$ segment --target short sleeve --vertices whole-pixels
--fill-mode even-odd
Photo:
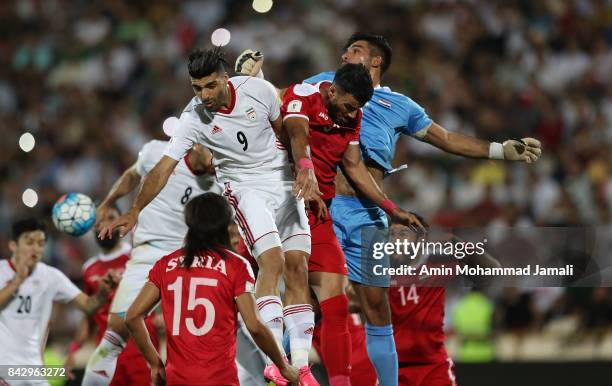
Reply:
[[[142,148],[138,154],[138,157],[136,163],[136,172],[142,177],[143,177],[147,174],[146,165],[146,161],[149,156],[150,151],[151,147],[151,142],[150,142],[146,144],[142,147]]]
[[[163,287],[162,280],[163,280],[164,264],[161,263],[166,259],[162,259],[157,261],[153,267],[149,272],[148,278],[149,282],[150,282],[160,289],[164,288]]]
[[[52,300],[64,303],[68,303],[73,300],[82,292],[75,284],[71,282],[69,278],[60,271],[55,268],[50,267],[50,272],[51,274],[49,279],[54,283],[55,293]]]
[[[315,84],[320,82],[323,81],[333,81],[333,80],[335,76],[335,72],[323,72],[316,75],[310,77],[304,80],[303,83]]]
[[[423,138],[427,134],[427,130],[433,122],[426,113],[425,109],[412,100],[408,98],[404,107],[403,108],[406,122],[402,129],[402,133],[419,138]]]
[[[298,84],[292,86],[287,89],[282,100],[281,113],[283,116],[283,121],[288,118],[293,117],[300,117],[309,120],[309,116],[311,109],[311,100],[308,94],[312,94],[312,90],[305,90],[314,87],[307,84]]]
[[[247,260],[234,254],[239,261],[236,263],[237,268],[234,283],[234,297],[237,297],[245,293],[254,293],[255,287],[255,279],[250,265]]]
[[[181,160],[193,146],[197,141],[197,134],[198,128],[192,117],[190,117],[188,113],[184,112],[183,113],[180,118],[173,136],[170,140],[164,151],[164,155],[169,157],[177,161]]]
[[[264,83],[263,88],[263,98],[265,105],[269,107],[268,116],[269,121],[275,121],[280,115],[280,107],[281,103],[276,89],[274,85],[267,81],[263,80],[261,81]]]

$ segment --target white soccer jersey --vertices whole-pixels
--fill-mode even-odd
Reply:
[[[276,120],[280,114],[280,101],[273,85],[262,79],[244,76],[238,76],[230,79],[228,83],[231,94],[231,102],[229,107],[213,113],[214,118],[211,124],[203,124],[194,108],[202,101],[197,97],[193,98],[182,113],[176,131],[164,154],[176,160],[180,159],[197,142],[202,143],[212,151],[217,175],[220,182],[261,181],[289,181],[293,179],[288,160],[288,153],[278,141],[270,122]]]
[[[184,221],[183,213],[185,204],[192,198],[207,192],[221,193],[222,189],[213,176],[205,175],[198,176],[193,173],[183,156],[165,186],[152,202],[141,211],[134,234],[134,247],[147,243],[159,249],[170,252],[180,248],[187,231],[187,227]],[[144,145],[139,155],[136,165],[136,170],[141,176],[145,176],[157,163],[161,158],[168,142],[153,140]]]
[[[32,273],[21,285],[15,295],[0,312],[0,365],[42,365],[43,342],[46,336],[49,321],[54,301],[68,303],[82,292],[59,270],[43,263],[38,263]],[[0,260],[0,288],[5,287],[15,276],[15,272],[9,260]]]

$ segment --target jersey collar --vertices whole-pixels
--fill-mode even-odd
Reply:
[[[226,108],[220,108],[217,112],[217,113],[226,114],[230,114],[234,108],[235,107],[236,99],[236,92],[234,87],[231,81],[228,81],[228,86],[230,90],[231,101],[230,102],[229,106]]]

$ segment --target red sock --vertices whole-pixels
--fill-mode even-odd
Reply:
[[[344,380],[348,380],[350,373],[351,354],[352,350],[350,336],[348,328],[348,299],[346,295],[339,295],[328,299],[320,303],[320,308],[322,316],[321,325],[321,343],[322,357],[330,380],[338,380],[337,384],[344,384]]]

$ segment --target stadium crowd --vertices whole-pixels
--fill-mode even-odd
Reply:
[[[319,1],[276,2],[269,13],[257,14],[248,1],[112,1],[22,0],[0,3],[0,130],[6,137],[0,143],[0,244],[5,257],[10,219],[33,212],[49,217],[52,204],[63,192],[79,191],[99,200],[122,171],[134,162],[138,151],[150,138],[165,138],[160,126],[166,117],[178,114],[192,95],[186,80],[185,57],[194,47],[210,45],[210,33],[220,25],[232,32],[227,51],[235,55],[247,48],[260,49],[266,56],[266,77],[280,87],[337,66],[344,41],[354,30],[367,30],[386,35],[394,48],[394,62],[382,83],[410,96],[427,109],[427,113],[446,128],[493,140],[533,136],[543,141],[543,158],[533,167],[488,161],[476,161],[449,156],[413,139],[402,139],[395,165],[408,163],[408,170],[388,178],[387,193],[403,206],[417,212],[437,226],[610,226],[612,221],[612,139],[612,0],[571,0],[513,1],[459,0]],[[481,304],[494,304],[495,312],[483,322],[496,326],[492,331],[522,333],[568,315],[578,320],[573,325],[593,332],[612,327],[612,294],[608,288],[590,289],[504,290]],[[82,238],[54,237],[45,258],[78,282],[82,263],[95,251],[92,235]],[[33,210],[22,205],[21,194],[26,187],[38,191],[39,203]],[[27,154],[17,147],[19,137],[27,131],[36,137],[36,147]],[[54,326],[54,336],[69,339],[78,319]],[[463,293],[449,300],[449,308],[463,304]],[[455,313],[448,312],[448,327],[453,330]]]

